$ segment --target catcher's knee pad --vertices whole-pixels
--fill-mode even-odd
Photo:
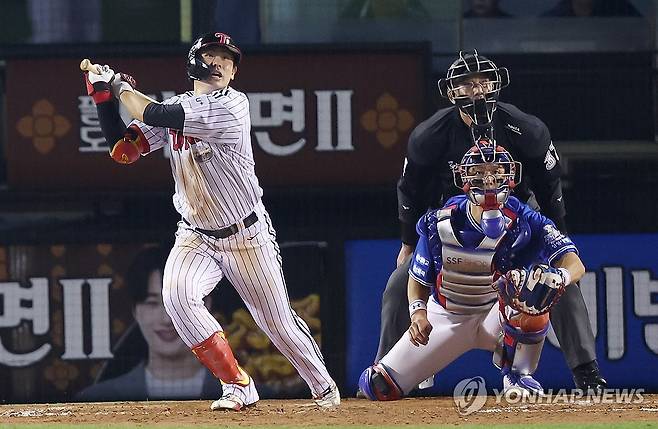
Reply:
[[[508,320],[503,323],[503,330],[493,356],[493,362],[498,368],[511,371],[519,374],[530,375],[536,371],[549,325],[547,321],[541,329],[534,331],[525,331],[518,327],[512,325]]]
[[[360,376],[358,384],[361,390],[368,399],[375,401],[389,401],[401,399],[403,393],[401,389],[389,374],[386,368],[383,364],[379,363],[370,367],[366,368]]]

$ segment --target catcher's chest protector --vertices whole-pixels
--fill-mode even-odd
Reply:
[[[439,300],[447,310],[455,313],[470,314],[489,311],[491,304],[497,300],[497,292],[491,288],[494,278],[492,264],[497,247],[506,234],[494,239],[485,236],[475,249],[469,249],[464,247],[457,238],[451,223],[451,210],[442,210],[438,215],[437,229],[442,245],[442,268],[437,284],[436,292],[444,299]],[[506,225],[512,223],[510,219],[506,218]]]

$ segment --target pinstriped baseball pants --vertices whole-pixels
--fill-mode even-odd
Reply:
[[[319,347],[314,340],[306,323],[295,313],[290,304],[283,274],[280,253],[271,221],[261,202],[255,209],[259,219],[255,224],[225,239],[218,239],[196,232],[181,222],[176,235],[176,241],[166,263],[163,282],[163,300],[165,308],[182,340],[190,347],[200,343],[222,328],[203,303],[203,298],[210,293],[224,275],[235,288],[257,324],[295,368],[316,396],[328,389],[333,382],[325,366]]]

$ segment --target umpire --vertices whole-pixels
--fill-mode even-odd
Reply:
[[[460,52],[459,57],[449,68],[445,79],[438,81],[441,95],[448,98],[454,106],[439,110],[431,117],[417,126],[410,135],[403,173],[398,183],[398,205],[402,244],[397,260],[397,269],[391,274],[382,298],[381,331],[376,363],[386,354],[404,333],[410,323],[407,307],[407,287],[409,262],[418,238],[415,228],[416,222],[428,209],[441,207],[443,201],[459,191],[453,184],[452,167],[480,136],[494,137],[496,143],[508,150],[522,164],[524,180],[515,188],[515,196],[552,219],[561,232],[566,232],[565,210],[560,181],[561,172],[560,159],[545,124],[538,118],[523,112],[513,105],[497,101],[500,90],[510,82],[507,69],[498,67],[490,60],[475,51],[471,53]],[[596,359],[595,344],[586,306],[579,287],[569,287],[549,316],[577,388],[598,390],[605,388],[606,382],[600,374]]]

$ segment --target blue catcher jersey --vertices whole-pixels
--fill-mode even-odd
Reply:
[[[497,295],[490,285],[500,275],[517,268],[528,268],[539,263],[551,265],[569,251],[577,253],[576,245],[556,228],[552,221],[513,197],[509,198],[502,209],[506,223],[506,230],[500,238],[492,239],[487,237],[468,209],[468,199],[464,194],[449,199],[442,209],[430,211],[420,218],[416,227],[419,238],[409,271],[410,276],[422,284],[432,288],[432,293],[437,302],[449,310],[458,313],[473,313],[490,310],[492,304],[497,301]]]

